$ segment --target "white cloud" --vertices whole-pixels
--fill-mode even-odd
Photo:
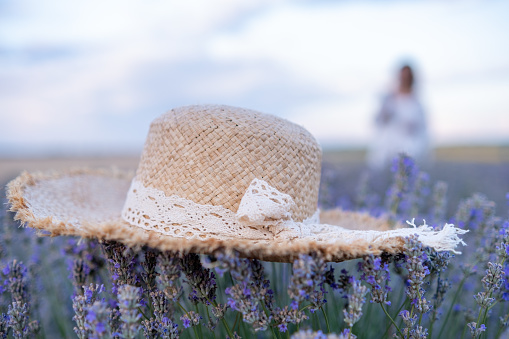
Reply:
[[[307,127],[322,141],[363,143],[369,140],[371,119],[380,93],[390,79],[394,63],[402,56],[413,56],[419,63],[437,141],[448,141],[460,136],[509,135],[509,123],[504,120],[509,107],[506,85],[495,84],[488,74],[509,68],[509,44],[505,43],[509,24],[504,15],[509,7],[505,1],[441,3],[437,1],[391,2],[320,2],[207,0],[138,2],[121,0],[76,2],[53,0],[44,2],[20,0],[9,4],[0,18],[0,125],[13,127],[0,134],[0,144],[7,142],[49,143],[68,142],[142,143],[150,120],[172,105],[215,102],[244,106],[284,116]],[[463,119],[465,123],[457,125],[445,116]],[[486,114],[490,121],[479,121],[478,114]],[[502,82],[509,81],[509,72],[502,76]]]
[[[452,70],[457,72],[488,67],[479,60],[507,65],[508,46],[502,43],[505,34],[500,30],[509,26],[502,15],[498,14],[509,7],[502,2],[482,3],[455,3],[427,2],[422,1],[405,3],[400,2],[360,4],[350,3],[336,3],[316,6],[300,3],[272,8],[256,18],[247,22],[240,30],[216,36],[209,44],[210,55],[221,60],[242,60],[246,62],[263,60],[273,62],[319,84],[335,87],[343,85],[348,90],[343,82],[354,81],[353,91],[369,84],[381,74],[401,57],[410,56],[425,66],[426,71],[433,77]]]
[[[509,79],[502,81],[480,81],[476,83],[457,84],[435,88],[429,95],[431,99],[429,103],[431,115],[430,119],[435,136],[435,143],[454,143],[460,141],[470,140],[474,142],[509,140],[509,96]]]

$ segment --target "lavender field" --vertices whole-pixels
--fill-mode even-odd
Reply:
[[[0,276],[0,338],[322,338],[509,338],[509,262],[509,162],[475,162],[438,160],[432,165],[418,167],[411,158],[401,157],[382,173],[369,173],[358,158],[340,162],[337,155],[326,154],[323,165],[319,204],[322,209],[339,207],[387,217],[396,222],[415,219],[416,224],[426,223],[440,230],[447,222],[470,231],[462,237],[468,246],[457,248],[464,253],[437,252],[424,246],[414,236],[406,239],[405,252],[398,255],[384,254],[341,263],[326,263],[315,252],[302,255],[293,264],[273,263],[240,258],[234,253],[220,253],[215,256],[161,252],[146,248],[129,249],[117,243],[65,237],[55,238],[38,238],[33,230],[20,227],[4,204],[1,211]],[[5,181],[12,178],[10,173],[0,178]],[[0,193],[5,197],[3,186]]]

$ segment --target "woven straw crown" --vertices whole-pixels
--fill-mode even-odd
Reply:
[[[209,254],[225,250],[234,250],[246,258],[290,262],[303,253],[320,252],[326,260],[338,261],[385,252],[395,253],[404,250],[404,237],[417,233],[421,242],[438,250],[452,250],[463,241],[458,236],[466,232],[447,223],[440,232],[426,225],[416,228],[403,228],[388,230],[390,226],[384,218],[375,218],[362,213],[334,210],[316,213],[321,165],[321,150],[315,139],[303,128],[280,118],[245,109],[226,106],[188,106],[171,110],[152,123],[135,178],[128,172],[84,169],[41,173],[24,173],[9,183],[7,194],[12,211],[16,211],[16,218],[49,235],[72,235],[119,241],[129,246],[145,245],[164,251],[168,250]]]
[[[250,110],[221,105],[211,106],[196,105],[177,108],[170,111],[153,121],[150,128],[135,179],[144,185],[164,192],[167,196],[176,195],[203,205],[222,206],[232,211],[237,211],[241,199],[253,179],[257,178],[263,180],[276,189],[291,196],[296,204],[291,212],[294,220],[301,221],[311,216],[316,212],[321,168],[321,148],[312,135],[303,128],[284,119]]]

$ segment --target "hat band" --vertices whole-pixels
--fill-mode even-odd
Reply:
[[[176,195],[167,196],[162,191],[145,186],[140,182],[133,179],[122,213],[122,218],[132,225],[174,237],[204,240],[211,238],[219,240],[239,239],[288,241],[296,238],[329,243],[333,243],[339,239],[343,242],[354,244],[359,241],[367,241],[373,244],[385,242],[389,239],[416,234],[424,245],[433,247],[437,250],[449,250],[459,253],[454,250],[458,244],[465,243],[457,236],[468,232],[447,223],[440,232],[425,224],[418,227],[412,223],[413,228],[404,228],[387,231],[363,230],[352,230],[333,225],[319,223],[318,212],[302,222],[297,222],[292,219],[290,209],[294,203],[290,196],[280,192],[262,180],[255,179],[248,188],[240,203],[237,213],[220,206],[202,205]]]
[[[287,227],[293,222],[290,210],[295,204],[290,196],[280,192],[262,180],[254,179],[242,199],[237,213],[220,206],[202,205],[176,195],[167,196],[164,192],[154,188],[144,186],[141,182],[134,179],[131,184],[122,212],[122,218],[132,225],[175,237],[206,239],[210,237],[217,239],[239,238],[263,240],[274,240],[274,225],[277,224],[281,227]],[[318,213],[315,213],[315,218],[309,217],[305,223],[318,223]],[[281,225],[287,220],[286,226]]]

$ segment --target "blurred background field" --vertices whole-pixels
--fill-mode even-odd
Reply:
[[[434,149],[434,161],[428,164],[422,164],[421,168],[428,173],[433,181],[441,180],[447,182],[450,189],[449,206],[450,212],[456,207],[459,201],[476,192],[482,192],[500,206],[505,206],[506,195],[509,191],[509,146],[456,146],[454,147],[441,147]],[[349,209],[362,176],[369,172],[365,164],[366,151],[362,149],[328,149],[323,150],[322,186],[333,186],[335,200],[326,202],[328,207],[342,206]],[[74,157],[70,156],[40,157],[25,158],[21,157],[0,158],[0,182],[5,184],[23,171],[50,171],[76,167],[103,168],[115,167],[120,169],[135,172],[140,156],[125,156],[113,155],[111,156],[92,156]],[[390,181],[390,174],[388,168],[377,175],[379,179],[371,178],[371,185],[382,195]]]
[[[135,170],[139,160],[139,156],[125,156],[113,155],[111,156],[92,156],[76,157],[72,156],[36,157],[29,158],[19,157],[0,157],[0,181],[5,182],[14,177],[22,171],[55,170],[73,167],[89,167],[93,168],[108,167],[116,167],[127,170]],[[458,166],[470,164],[484,164],[496,166],[509,163],[509,146],[456,146],[454,147],[442,147],[434,149],[434,162],[431,166],[446,163],[456,163]],[[365,166],[366,151],[362,149],[358,149],[336,150],[328,148],[323,151],[323,162],[333,165],[349,165],[362,167]]]

